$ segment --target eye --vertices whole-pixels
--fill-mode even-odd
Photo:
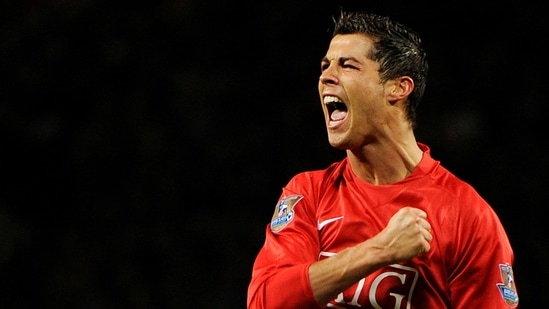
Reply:
[[[326,62],[322,62],[320,67],[321,71],[322,72],[326,70],[327,68],[328,70],[329,65],[330,64]]]
[[[339,66],[346,69],[358,69],[357,63],[358,64],[359,64],[357,61],[352,58],[344,57],[346,58],[343,58],[339,59]]]
[[[358,69],[357,67],[349,62],[345,62],[341,64],[343,65],[342,66],[343,68]]]

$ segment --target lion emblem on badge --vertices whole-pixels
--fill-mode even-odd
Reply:
[[[286,226],[293,220],[294,216],[294,212],[293,207],[304,197],[301,195],[293,195],[284,197],[278,202],[274,213],[271,222],[270,227],[273,232],[277,232],[281,230]]]
[[[501,276],[503,283],[498,283],[497,286],[499,289],[502,296],[507,304],[511,307],[515,307],[518,303],[519,300],[515,284],[512,267],[508,264],[501,264],[499,265]]]

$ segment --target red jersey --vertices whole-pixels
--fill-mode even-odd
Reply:
[[[314,298],[308,277],[308,268],[313,262],[330,257],[379,233],[398,209],[404,206],[413,206],[425,211],[434,233],[430,251],[405,262],[384,267],[367,276],[341,293],[329,303],[328,308],[394,309],[427,308],[517,308],[518,298],[512,270],[514,254],[505,231],[495,212],[471,186],[451,173],[430,156],[429,147],[419,144],[424,152],[422,160],[410,175],[400,182],[388,185],[375,185],[362,181],[353,173],[347,158],[332,164],[327,169],[300,173],[293,177],[283,189],[270,224],[266,227],[266,239],[254,263],[247,301],[248,308],[300,308],[321,308]]]

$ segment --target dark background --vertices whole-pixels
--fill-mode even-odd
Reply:
[[[515,274],[522,308],[548,308],[549,250],[545,215],[548,166],[547,152],[547,69],[548,19],[539,5],[523,1],[507,4],[483,4],[479,1],[434,2],[400,1],[357,1],[322,3],[317,1],[156,1],[149,4],[59,0],[37,1],[26,0],[0,4],[0,154],[0,308],[245,308],[246,290],[254,257],[263,242],[264,233],[283,185],[298,171],[321,168],[344,155],[328,146],[316,88],[319,74],[319,62],[327,47],[331,17],[340,5],[389,15],[421,32],[432,68],[425,98],[419,110],[418,140],[431,145],[433,155],[457,175],[474,185],[499,214],[516,253]]]

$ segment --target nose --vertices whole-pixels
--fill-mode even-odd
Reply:
[[[320,83],[325,84],[337,84],[338,82],[338,81],[337,77],[333,73],[331,68],[326,68],[328,69],[323,70],[319,78]]]

